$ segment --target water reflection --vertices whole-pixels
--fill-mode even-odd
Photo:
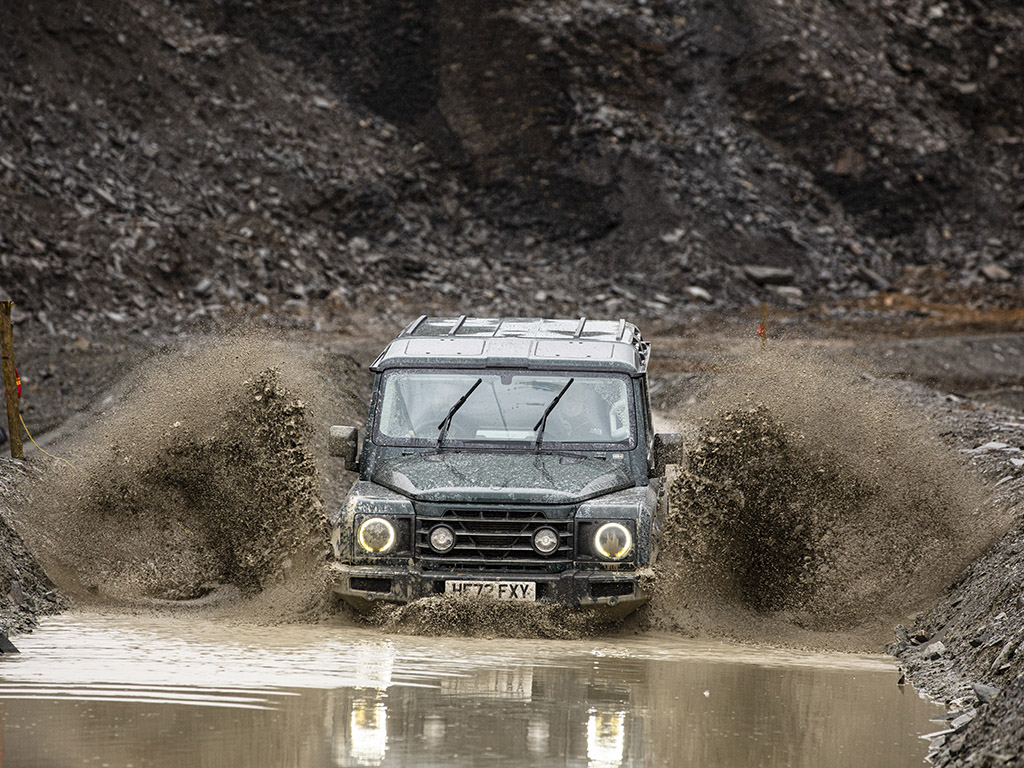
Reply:
[[[548,753],[550,738],[550,726],[548,722],[539,718],[535,718],[530,720],[527,726],[526,742],[527,750],[533,755],[543,755]]]
[[[588,768],[617,768],[622,765],[625,755],[625,742],[626,712],[607,713],[591,709],[587,725],[587,746]]]
[[[22,656],[0,659],[0,718],[5,758],[13,765],[61,765],[94,761],[111,765],[273,768],[284,766],[454,766],[498,762],[567,768],[611,768],[652,765],[749,766],[904,766],[921,762],[926,747],[915,736],[928,730],[934,709],[911,694],[901,698],[890,665],[871,657],[781,654],[667,638],[646,638],[620,643],[498,641],[392,637],[340,627],[238,628],[209,623],[110,617],[62,617],[22,641]]]
[[[643,735],[642,718],[633,708],[628,687],[611,681],[630,663],[622,662],[602,665],[605,680],[597,681],[579,675],[580,669],[561,665],[525,665],[496,669],[468,669],[459,677],[442,679],[436,689],[396,685],[387,691],[344,689],[330,692],[329,705],[333,711],[328,727],[331,734],[335,766],[424,765],[445,765],[462,760],[471,763],[473,755],[532,763],[611,768],[644,764],[641,738],[631,738],[632,733]]]
[[[349,716],[347,720],[348,729],[331,730],[336,766],[380,766],[384,762],[388,747],[388,727],[387,689],[391,687],[396,658],[396,649],[390,639],[376,643],[366,642],[358,644],[354,662],[357,678],[354,688],[355,693],[348,701]],[[345,706],[334,703],[335,722],[339,722],[336,710]]]
[[[370,699],[360,697],[353,701],[351,713],[349,739],[349,756],[357,766],[378,766],[382,764],[386,755],[388,742],[387,729],[387,708],[384,702],[376,698]],[[347,765],[344,757],[337,765]]]
[[[533,666],[517,666],[507,668],[485,669],[475,674],[445,679],[441,681],[441,692],[446,695],[457,696],[490,697],[528,702],[532,700],[533,688]]]

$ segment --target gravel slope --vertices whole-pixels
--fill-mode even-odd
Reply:
[[[1020,244],[1024,199],[1011,182],[1024,159],[1021,54],[1024,12],[1017,4],[823,2],[705,4],[692,0],[547,0],[525,4],[487,0],[472,6],[422,0],[371,2],[77,0],[11,5],[0,38],[0,289],[18,302],[31,325],[72,336],[132,328],[150,332],[266,314],[270,322],[312,327],[359,307],[397,318],[429,305],[481,313],[614,315],[683,320],[707,305],[734,310],[762,300],[790,308],[905,289],[904,316],[938,300],[1019,309],[1024,262]]]

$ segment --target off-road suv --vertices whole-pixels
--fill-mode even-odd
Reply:
[[[524,319],[436,318],[422,316],[404,329],[373,363],[374,385],[361,457],[357,460],[358,434],[353,427],[331,427],[330,451],[360,473],[343,506],[333,514],[334,591],[361,611],[376,601],[406,603],[429,595],[553,602],[573,606],[594,606],[622,616],[648,599],[639,580],[655,559],[659,512],[665,504],[662,474],[681,442],[676,435],[653,435],[646,374],[650,348],[634,325],[623,321]]]

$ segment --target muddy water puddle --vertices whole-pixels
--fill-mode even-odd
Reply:
[[[201,618],[77,614],[48,619],[34,634],[18,638],[22,654],[0,658],[1,766],[178,766],[201,767],[530,765],[535,766],[701,766],[707,768],[753,766],[912,766],[921,765],[928,745],[918,737],[936,727],[928,721],[942,710],[897,687],[893,664],[883,657],[772,651],[663,636],[567,641],[432,638],[395,636],[339,625],[257,627]]]

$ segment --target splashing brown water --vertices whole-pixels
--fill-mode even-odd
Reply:
[[[1004,523],[958,463],[901,405],[852,373],[827,363],[775,352],[729,370],[687,418],[702,424],[684,471],[675,479],[652,602],[646,613],[649,626],[701,633],[786,640],[785,633],[769,633],[768,625],[846,632],[869,621],[884,629],[946,585]],[[330,594],[322,567],[325,554],[324,496],[337,498],[346,489],[338,465],[318,469],[326,423],[358,423],[361,413],[353,364],[261,339],[236,337],[157,359],[129,378],[117,392],[117,405],[59,448],[81,471],[56,468],[33,492],[33,505],[19,516],[26,539],[59,587],[82,600],[198,599],[214,584],[230,583],[252,597],[234,613],[244,620],[314,619],[326,612]],[[593,630],[592,617],[548,605],[475,604],[435,599],[380,613],[374,621],[388,632],[577,638]]]
[[[353,366],[343,360],[305,354],[264,338],[236,337],[204,345],[198,350],[166,354],[133,374],[117,391],[117,405],[59,448],[79,470],[58,466],[32,491],[32,507],[20,516],[24,534],[51,576],[63,590],[81,599],[136,600],[144,597],[177,600],[202,597],[215,584],[229,583],[249,594],[262,593],[263,602],[282,613],[307,613],[328,597],[320,573],[327,542],[321,478],[315,458],[322,413],[354,423],[358,402],[351,385]]]
[[[388,632],[406,634],[485,637],[495,636],[525,638],[578,639],[593,634],[598,626],[589,615],[581,611],[567,611],[564,607],[548,603],[523,603],[433,597],[421,599],[405,606],[382,606],[372,618],[373,622]]]
[[[680,624],[680,605],[693,612],[738,613],[768,617],[811,630],[843,631],[869,624],[886,627],[937,594],[1006,526],[1005,516],[986,504],[984,492],[952,456],[900,403],[852,372],[826,361],[776,352],[730,369],[702,403],[699,435],[689,451],[688,464],[670,486],[671,512],[667,521],[657,587],[650,614],[655,623]]]

